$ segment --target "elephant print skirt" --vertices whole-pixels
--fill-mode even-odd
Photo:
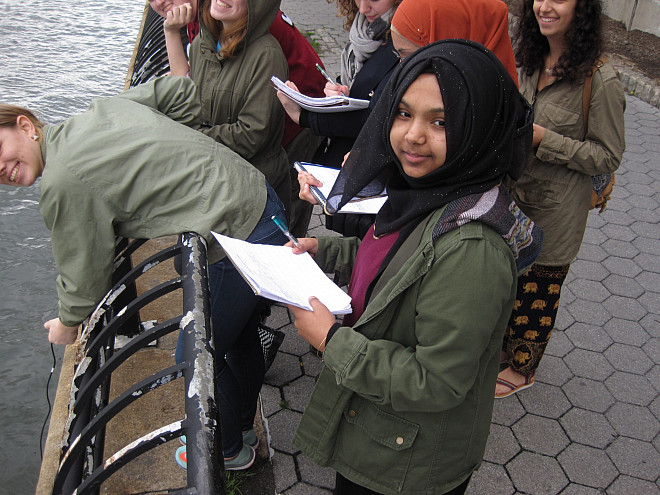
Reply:
[[[537,369],[549,340],[553,328],[559,305],[561,288],[569,269],[570,265],[554,267],[534,265],[525,275],[519,277],[516,299],[509,323],[505,335],[503,349],[510,355],[509,364],[515,371],[524,375],[528,375]]]

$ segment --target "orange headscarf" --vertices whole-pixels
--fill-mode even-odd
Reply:
[[[444,39],[467,39],[480,43],[495,53],[517,85],[518,79],[511,42],[508,32],[508,8],[502,0],[404,0],[398,7],[392,20],[392,24],[398,33],[409,41],[421,46]]]

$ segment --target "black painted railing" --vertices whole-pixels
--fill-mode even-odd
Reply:
[[[83,330],[72,383],[68,419],[63,439],[62,457],[54,483],[53,494],[97,494],[102,483],[121,468],[142,454],[182,435],[187,436],[187,487],[167,493],[192,494],[225,494],[224,465],[218,461],[217,452],[221,452],[221,440],[214,389],[214,364],[212,348],[207,264],[205,242],[197,234],[181,234],[179,242],[151,256],[133,268],[126,261],[145,240],[135,240],[120,247],[114,267],[127,272],[115,274],[117,281],[92,314]],[[166,425],[161,425],[127,444],[111,455],[104,457],[106,425],[119,413],[160,387],[183,378],[185,386],[185,417]],[[110,398],[110,384],[114,371],[138,352],[164,336],[184,329],[184,362],[175,365],[170,358],[160,371],[138,382]],[[143,307],[180,289],[183,313],[154,326],[136,332],[133,325]],[[139,277],[160,264],[175,257],[180,257],[181,274],[137,295],[134,284]],[[117,335],[133,335],[120,348],[116,347]],[[133,291],[136,296],[125,303],[123,295]]]

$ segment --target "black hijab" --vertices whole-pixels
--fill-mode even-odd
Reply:
[[[328,198],[327,213],[334,214],[354,196],[368,196],[381,192],[386,185],[389,198],[376,217],[375,234],[379,236],[419,221],[426,215],[451,201],[471,194],[484,192],[501,182],[506,174],[518,179],[531,149],[532,129],[532,109],[518,92],[517,86],[496,56],[482,45],[466,40],[443,40],[428,45],[404,60],[394,72],[361,132]],[[415,178],[406,175],[391,146],[389,136],[401,100],[408,87],[423,73],[432,73],[437,76],[445,108],[445,122],[447,153],[444,165],[424,176]]]

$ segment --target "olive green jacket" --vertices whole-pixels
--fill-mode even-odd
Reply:
[[[264,176],[233,151],[196,130],[199,124],[199,106],[194,83],[187,78],[163,77],[114,97],[94,99],[87,111],[58,124],[45,127],[41,148],[45,167],[40,183],[41,193],[39,208],[52,237],[52,249],[58,272],[59,317],[63,324],[73,326],[83,321],[110,288],[116,238],[153,238],[190,231],[196,232],[206,239],[210,264],[225,256],[210,230],[243,239],[247,238],[259,220],[266,204],[266,189]]]
[[[593,76],[588,128],[586,136],[583,115],[583,84],[571,85],[561,79],[537,92],[538,71],[530,77],[522,74],[520,78],[520,91],[534,107],[534,122],[547,129],[543,139],[529,160],[524,174],[517,182],[509,185],[510,193],[522,211],[543,229],[545,235],[543,249],[536,261],[537,265],[562,266],[572,262],[579,250],[586,227],[587,217],[590,207],[592,184],[591,175],[612,173],[619,167],[625,147],[624,122],[625,99],[622,86],[612,65],[606,62]]]
[[[287,208],[291,193],[289,163],[281,144],[284,128],[284,110],[269,79],[274,75],[285,81],[288,76],[287,62],[278,42],[268,31],[280,6],[280,0],[248,0],[248,26],[244,40],[238,45],[234,58],[225,59],[218,55],[215,40],[202,22],[200,33],[192,43],[190,51],[190,75],[198,87],[201,99],[203,132],[235,151],[263,173]]]
[[[383,494],[442,494],[460,484],[480,465],[489,433],[502,338],[515,298],[517,275],[513,254],[500,235],[480,222],[471,222],[432,240],[432,231],[443,210],[438,210],[429,221],[419,245],[401,268],[371,300],[355,326],[339,328],[325,348],[323,368],[294,438],[294,443],[316,463],[333,468],[352,481]],[[338,273],[345,280],[350,274],[359,243],[357,238],[320,238],[316,261],[325,271]]]

